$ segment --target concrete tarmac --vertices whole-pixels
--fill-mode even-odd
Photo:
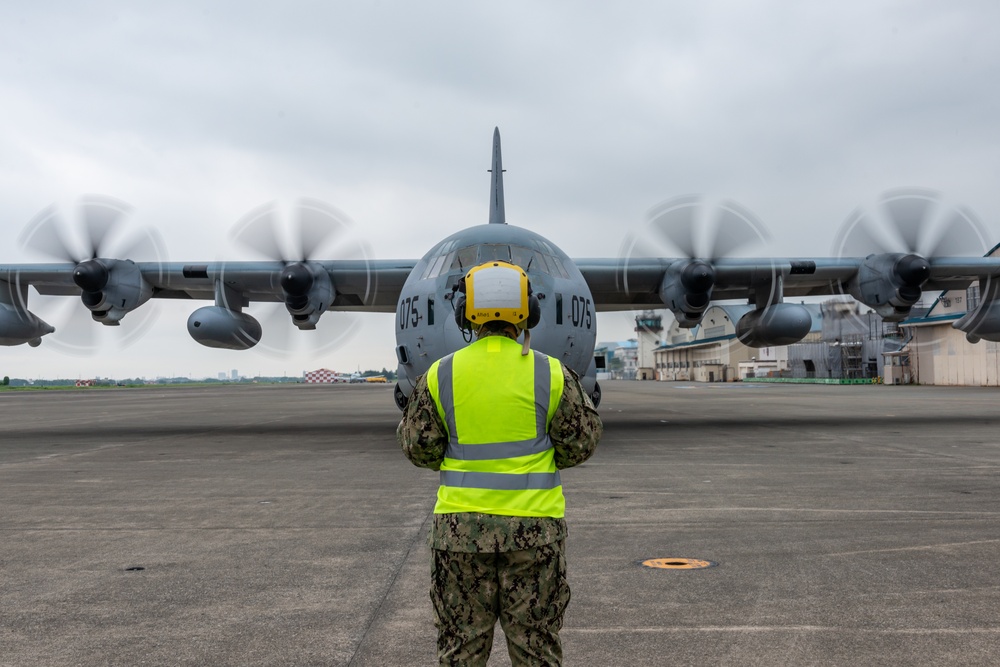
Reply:
[[[608,382],[601,410],[606,435],[592,460],[563,474],[570,530],[567,549],[573,596],[562,633],[566,665],[1000,665],[1000,390],[964,388]],[[434,665],[427,537],[437,475],[408,464],[395,443],[396,410],[389,385],[303,386],[299,385],[64,391],[0,393],[0,665]],[[648,568],[642,560],[706,559],[717,566],[690,570]],[[500,631],[490,665],[509,664]]]

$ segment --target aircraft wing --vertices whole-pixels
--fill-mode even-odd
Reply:
[[[282,262],[266,261],[259,262],[172,263],[126,262],[138,269],[135,280],[142,279],[151,289],[151,298],[214,300],[216,292],[216,283],[220,281],[235,294],[242,295],[245,302],[284,301],[281,276],[288,265]],[[394,312],[400,291],[416,260],[334,260],[330,261],[309,261],[310,265],[322,268],[331,277],[335,295],[327,309],[375,312]],[[17,287],[33,286],[39,294],[80,296],[83,290],[74,281],[75,263],[45,264],[0,265],[0,280]]]
[[[313,329],[325,311],[394,312],[405,280],[416,264],[415,260],[359,260],[184,263],[134,262],[129,260],[94,258],[77,263],[0,265],[0,345],[40,344],[42,336],[55,332],[55,328],[30,311],[30,287],[42,295],[73,296],[81,299],[95,321],[116,326],[126,315],[152,299],[206,300],[210,303],[193,310],[187,325],[190,336],[205,346],[232,349],[247,349],[257,344],[262,334],[261,323],[242,309],[254,302],[283,302],[298,329]]]
[[[714,269],[714,281],[711,287],[711,301],[750,299],[758,288],[772,284],[777,277],[781,281],[784,296],[813,296],[851,294],[852,283],[857,282],[863,269],[873,263],[868,258],[728,258],[704,262]],[[662,308],[666,306],[660,294],[661,286],[671,278],[670,271],[681,270],[700,260],[677,258],[653,258],[624,260],[611,258],[586,258],[573,260],[583,275],[592,293],[597,311],[621,311],[648,308]],[[956,258],[933,258],[928,261],[928,277],[921,285],[921,291],[939,291],[965,288],[982,277],[1000,277],[1000,258],[990,257],[976,258],[960,257]],[[880,275],[892,277],[892,262],[883,262],[885,270]]]
[[[589,285],[597,312],[664,308],[671,309],[681,326],[695,326],[710,302],[740,299],[757,306],[759,319],[784,311],[788,316],[770,318],[779,333],[772,339],[776,341],[793,337],[781,322],[802,321],[796,305],[782,302],[785,297],[849,295],[872,308],[888,321],[902,321],[923,292],[964,289],[979,281],[983,302],[976,311],[956,323],[956,327],[971,335],[989,340],[1000,340],[1000,281],[989,280],[1000,276],[1000,257],[941,257],[925,258],[915,254],[883,253],[861,258],[730,258],[711,260],[677,258],[581,259],[573,260]]]

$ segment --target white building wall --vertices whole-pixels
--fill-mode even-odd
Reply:
[[[916,381],[923,384],[962,386],[1000,386],[1000,343],[983,340],[976,344],[968,343],[964,333],[952,328],[949,321],[937,325],[914,327],[914,337],[908,347],[911,353],[911,364],[914,368]]]

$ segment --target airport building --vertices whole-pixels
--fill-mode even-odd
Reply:
[[[639,365],[639,343],[635,338],[624,341],[608,342],[599,343],[595,349],[595,358],[598,374],[598,380],[614,379],[637,380],[637,372]]]
[[[899,327],[882,321],[875,313],[861,311],[865,308],[850,298],[835,298],[822,303],[803,304],[812,316],[812,327],[803,340],[793,345],[756,348],[746,346],[737,338],[736,323],[754,307],[748,305],[716,304],[709,307],[700,325],[691,329],[680,328],[674,320],[660,345],[653,350],[655,380],[668,381],[725,382],[765,377],[806,379],[855,380],[885,377],[885,366],[907,360],[900,352],[906,341]]]
[[[1000,386],[1000,342],[981,340],[973,344],[964,333],[951,325],[981,307],[981,290],[978,282],[967,289],[943,292],[928,306],[916,305],[909,318],[897,324],[884,322],[874,313],[851,299],[834,299],[818,304],[805,304],[813,319],[812,331],[799,343],[782,347],[748,348],[736,338],[736,323],[753,306],[712,304],[698,327],[682,330],[674,320],[666,331],[643,333],[638,325],[640,351],[644,335],[653,342],[651,378],[666,381],[722,382],[765,377],[846,380],[869,379],[887,384],[914,384],[968,386]],[[648,311],[637,318],[637,323],[651,319]],[[646,362],[640,361],[639,376]]]
[[[1000,343],[984,340],[972,344],[963,332],[954,328],[953,324],[969,313],[976,313],[982,304],[984,292],[996,295],[997,285],[988,286],[985,290],[977,282],[965,290],[954,290],[941,293],[925,314],[905,320],[899,326],[906,334],[907,344],[901,357],[892,361],[912,377],[912,381],[922,384],[972,386],[1000,386]],[[993,257],[1000,255],[1000,245],[993,248],[986,256]]]

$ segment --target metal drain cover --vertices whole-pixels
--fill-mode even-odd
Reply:
[[[702,569],[717,566],[718,563],[706,560],[685,558],[658,558],[642,561],[642,566],[658,569]]]

